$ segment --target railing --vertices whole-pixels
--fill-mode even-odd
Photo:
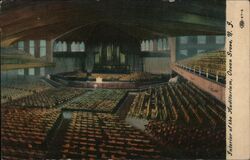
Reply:
[[[3,55],[10,55],[8,54],[12,55],[15,54],[13,55],[19,54],[17,55],[21,54],[24,55],[28,55],[32,56],[30,54],[22,50],[20,50],[13,48],[1,48],[1,50],[0,54]]]
[[[207,71],[202,71],[204,70],[198,69],[198,70],[194,68],[186,66],[182,64],[176,63],[177,66],[183,69],[188,71],[189,72],[193,73],[202,77],[204,77],[211,80],[216,82],[218,83],[225,84],[226,82],[225,78],[224,76],[220,76],[217,71],[216,75],[212,74]]]

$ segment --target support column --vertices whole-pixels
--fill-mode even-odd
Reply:
[[[24,74],[25,76],[29,76],[29,69],[27,68],[24,69]]]
[[[36,58],[40,58],[40,40],[35,40],[35,55],[34,53],[35,57]]]
[[[153,51],[157,51],[158,43],[157,39],[154,39],[153,42]]]
[[[86,49],[85,65],[85,69],[88,73],[92,73],[94,66],[94,50],[92,46],[87,46]]]
[[[29,53],[29,40],[24,40],[24,51],[28,53]]]
[[[40,76],[40,68],[35,68],[35,76]]]
[[[54,40],[47,40],[46,43],[46,60],[49,62],[53,62],[53,46]]]
[[[46,61],[52,63],[53,61],[53,46],[54,40],[46,40]],[[50,74],[54,73],[55,69],[54,71],[54,68],[49,67],[45,67],[45,76],[46,74]]]
[[[170,55],[171,61],[170,60],[171,64],[172,64],[176,62],[176,37],[168,37],[168,43],[170,51]]]

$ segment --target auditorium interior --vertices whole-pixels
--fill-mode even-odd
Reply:
[[[225,103],[226,66],[225,39],[225,16],[226,4],[225,0],[124,0],[2,0],[0,4],[1,58],[1,159],[130,159],[225,159],[226,152]]]

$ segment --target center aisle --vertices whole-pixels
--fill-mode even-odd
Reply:
[[[51,140],[48,145],[48,153],[46,157],[47,158],[53,158],[57,159],[60,158],[60,154],[59,150],[60,151],[63,144],[63,140],[65,136],[65,134],[69,125],[70,121],[70,119],[67,119],[62,117],[60,120],[60,122],[54,133],[50,139]]]

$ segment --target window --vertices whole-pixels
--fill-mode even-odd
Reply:
[[[58,52],[62,52],[63,50],[63,44],[60,40],[57,44],[57,50]]]
[[[98,64],[100,61],[100,54],[98,53],[99,54],[95,54],[95,64]]]
[[[120,62],[121,64],[125,64],[125,54],[121,53],[120,56]]]
[[[167,50],[167,41],[164,37],[163,42],[163,50]]]
[[[180,37],[180,44],[187,44],[188,42],[188,36],[182,36],[184,37]]]
[[[46,55],[46,40],[40,40],[40,57],[45,57]]]
[[[19,41],[18,44],[18,50],[20,50],[24,51],[24,41]]]
[[[35,44],[34,40],[30,40],[29,43],[29,52],[33,57],[35,54]]]
[[[29,71],[29,75],[35,75],[35,69],[33,68],[29,68],[28,73]]]
[[[80,45],[80,51],[83,52],[85,51],[85,46],[84,42],[81,42]]]
[[[225,37],[223,36],[216,36],[216,44],[224,44],[225,42]]]
[[[78,41],[76,44],[76,52],[79,52],[80,50],[80,43]]]
[[[63,42],[59,41],[58,46],[59,53],[60,52],[64,51],[63,50]]]
[[[64,41],[62,44],[62,50],[63,52],[67,52],[67,43]]]
[[[41,76],[45,76],[45,67],[41,67],[40,70],[40,74]]]
[[[74,42],[72,42],[71,47],[71,52],[76,52],[77,51],[76,47],[76,43]]]
[[[24,75],[24,69],[18,69],[18,75]]]
[[[197,52],[198,54],[204,52],[206,50],[199,50],[201,49],[197,50]]]
[[[180,50],[179,54],[180,53],[182,55],[187,56],[188,54],[188,50]]]
[[[153,40],[150,40],[149,45],[149,51],[153,51]]]
[[[57,42],[54,42],[53,47],[54,52],[57,52],[58,45]]]
[[[197,36],[197,43],[200,44],[206,44],[206,36]]]
[[[159,39],[158,42],[157,49],[158,51],[162,51],[163,47],[162,39]]]

